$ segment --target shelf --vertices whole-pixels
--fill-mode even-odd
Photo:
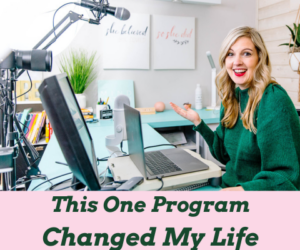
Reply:
[[[44,136],[41,140],[40,138],[40,141],[37,143],[31,145],[35,146],[41,146],[49,144],[48,143],[47,144]],[[22,142],[23,147],[24,145],[24,143]]]
[[[162,0],[160,1],[176,2],[184,3],[193,4],[203,4],[214,5],[218,5],[222,3],[222,0],[176,0],[178,1],[170,0]]]
[[[41,139],[40,140],[38,143],[32,144],[35,146],[39,145],[43,145],[47,144],[45,138],[43,138]]]
[[[25,104],[42,104],[42,102],[40,101],[17,101],[17,105],[22,104],[20,105]]]

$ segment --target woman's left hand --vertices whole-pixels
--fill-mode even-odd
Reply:
[[[233,187],[225,188],[219,191],[244,191],[243,187],[241,186],[236,186],[238,187]]]

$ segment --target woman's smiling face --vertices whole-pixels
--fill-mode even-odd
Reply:
[[[225,61],[225,65],[228,73],[230,77],[237,86],[241,89],[245,89],[249,87],[249,83],[252,81],[255,69],[258,63],[259,59],[257,51],[252,41],[249,37],[239,37],[231,47],[228,52]]]

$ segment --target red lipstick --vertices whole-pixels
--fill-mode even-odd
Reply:
[[[246,71],[242,72],[237,72],[234,70],[233,69],[235,76],[236,76],[240,77],[245,75]]]

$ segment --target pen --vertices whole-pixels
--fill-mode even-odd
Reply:
[[[108,96],[106,103],[107,105],[109,98]]]

